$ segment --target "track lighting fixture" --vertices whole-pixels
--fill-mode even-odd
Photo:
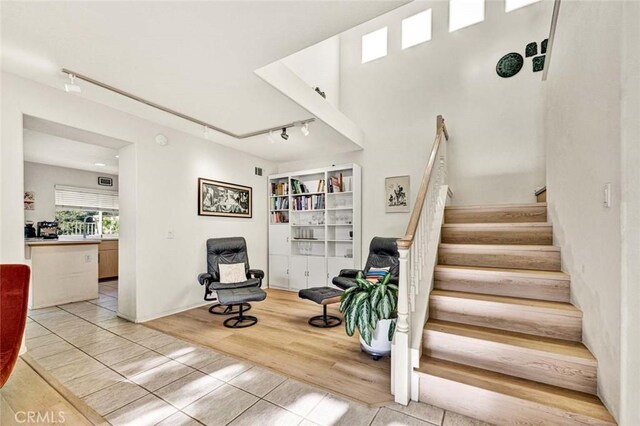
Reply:
[[[67,92],[71,92],[80,93],[82,90],[80,86],[75,84],[75,80],[76,76],[73,74],[69,74],[70,83],[68,83],[64,85],[66,93]]]
[[[286,128],[282,128],[282,131],[280,136],[286,141],[289,139],[289,135],[287,134],[287,130]]]
[[[305,137],[309,135],[309,126],[308,122],[303,124],[302,124],[301,128],[301,132]]]

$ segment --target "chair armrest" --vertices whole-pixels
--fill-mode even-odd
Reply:
[[[248,278],[256,278],[263,279],[265,275],[264,271],[256,269],[249,269],[247,275]]]
[[[356,278],[359,272],[363,272],[361,270],[351,269],[342,269],[339,274],[339,277],[353,278],[354,279]]]
[[[397,285],[399,284],[399,280],[398,276],[391,276],[389,280],[389,283],[392,284]]]
[[[198,281],[200,284],[201,285],[207,285],[207,286],[213,281],[213,277],[211,274],[207,273],[202,273],[198,275]]]

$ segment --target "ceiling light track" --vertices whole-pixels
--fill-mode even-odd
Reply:
[[[236,134],[198,119],[189,116],[140,97],[89,77],[83,75],[63,67],[62,72],[76,79],[84,81],[144,104],[167,113],[199,125],[206,129],[206,133],[210,130],[216,131],[237,139],[244,139],[264,134],[268,134],[273,131],[280,131],[284,129],[292,128],[298,126],[303,126],[315,121],[315,118],[311,118],[297,121],[282,125],[275,126],[270,128],[242,134]]]

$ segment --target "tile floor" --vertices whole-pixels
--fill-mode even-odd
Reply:
[[[297,381],[271,371],[128,321],[117,317],[117,281],[100,283],[100,296],[95,300],[30,311],[26,334],[26,345],[30,356],[75,394],[113,425],[275,425],[347,425],[351,426],[366,425],[378,426],[387,425],[481,425],[485,423],[422,403],[412,403],[407,407],[394,404],[381,408],[371,408],[328,393],[321,389]]]

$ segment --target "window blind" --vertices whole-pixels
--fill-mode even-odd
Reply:
[[[86,188],[59,185],[55,185],[55,200],[56,208],[65,208],[89,210],[112,211],[116,211],[119,209],[118,198],[118,192],[114,191]]]

